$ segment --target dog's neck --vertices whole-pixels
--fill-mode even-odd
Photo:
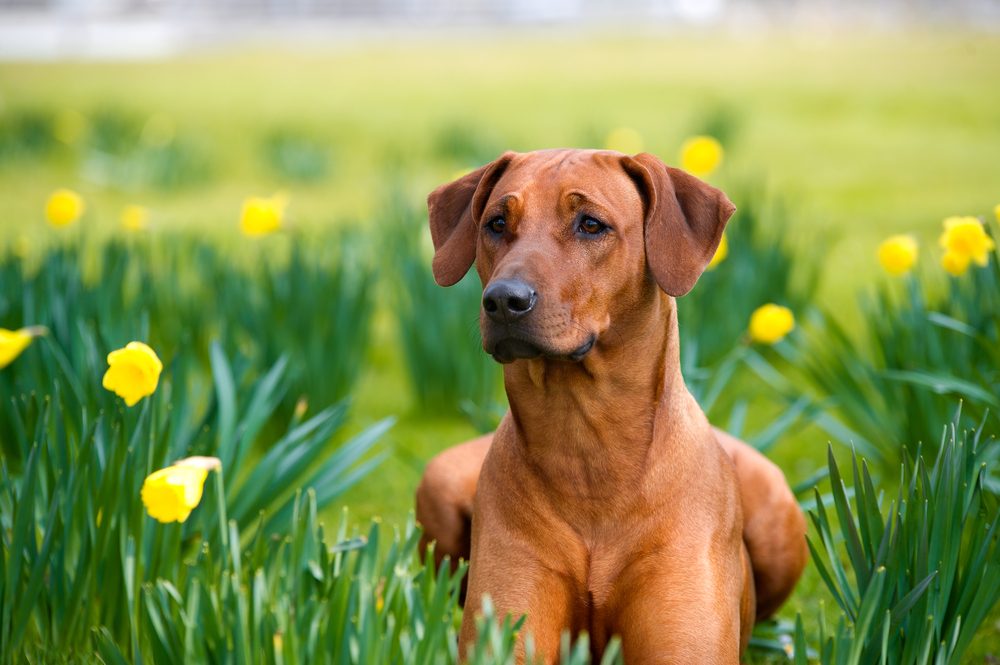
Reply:
[[[636,318],[603,333],[592,351],[580,362],[539,358],[514,362],[503,369],[515,436],[533,467],[553,491],[599,499],[636,485],[648,469],[647,462],[651,446],[661,445],[656,427],[685,428],[692,400],[681,378],[677,319],[675,301],[658,290]]]

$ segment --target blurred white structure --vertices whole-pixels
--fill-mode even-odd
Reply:
[[[885,29],[912,24],[971,25],[992,29],[1000,28],[1000,0],[717,0],[0,0],[0,59],[113,58],[158,57],[201,45],[264,39],[289,42],[345,40],[385,31],[480,26],[649,26],[662,28],[723,23],[737,29],[804,24],[826,28],[861,25]]]

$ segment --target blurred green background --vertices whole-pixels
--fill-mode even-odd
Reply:
[[[780,198],[787,212],[789,243],[812,248],[823,259],[817,303],[849,327],[857,318],[857,295],[881,279],[874,248],[887,235],[907,231],[932,248],[946,216],[992,210],[1000,195],[1000,34],[968,30],[742,30],[730,28],[610,34],[592,29],[450,31],[355,40],[332,47],[248,46],[198,50],[164,59],[136,61],[0,62],[0,245],[34,256],[69,233],[98,238],[125,234],[118,219],[125,204],[141,204],[151,210],[150,234],[182,229],[208,235],[238,256],[243,249],[285,251],[280,235],[249,239],[238,232],[239,211],[245,197],[286,192],[289,204],[285,227],[306,234],[331,227],[386,231],[395,195],[417,209],[432,188],[508,149],[527,150],[559,146],[602,147],[613,128],[627,127],[639,132],[644,149],[674,163],[684,138],[706,132],[723,140],[725,165],[708,179],[721,187],[751,181]],[[326,514],[348,507],[358,524],[376,515],[392,525],[405,521],[422,466],[433,453],[476,434],[467,418],[426,413],[407,384],[400,335],[391,316],[394,289],[407,290],[407,283],[383,279],[351,416],[351,432],[391,415],[400,419],[388,436],[392,456]],[[795,482],[807,478],[824,460],[827,436],[810,427],[780,441],[771,453]],[[85,216],[73,229],[53,230],[43,220],[47,195],[60,186],[78,191],[88,202]],[[807,581],[799,608],[818,586],[815,576]]]
[[[157,188],[108,182],[92,161],[71,150],[54,149],[42,162],[2,161],[3,229],[31,233],[51,189],[73,185],[91,201],[90,224],[115,226],[120,206],[136,200],[152,208],[162,226],[188,226],[231,234],[244,196],[281,189],[291,194],[290,216],[301,225],[371,224],[383,202],[389,167],[396,167],[416,197],[460,170],[482,163],[504,149],[525,150],[557,146],[600,146],[611,129],[624,125],[640,132],[645,148],[672,162],[684,137],[724,123],[732,132],[725,142],[728,174],[754,176],[792,200],[802,230],[835,229],[839,240],[831,249],[829,274],[842,275],[826,292],[850,291],[866,278],[856,259],[887,231],[933,232],[944,216],[995,205],[1000,141],[1000,37],[986,33],[920,32],[801,34],[767,32],[747,35],[715,32],[617,37],[555,31],[553,35],[505,33],[435,39],[410,36],[325,50],[239,49],[193,53],[162,61],[0,65],[0,98],[4,120],[21,109],[55,112],[72,140],[74,122],[93,122],[97,113],[137,125],[151,141],[171,140],[199,172],[192,180]],[[268,147],[283,139],[286,148],[319,151],[313,178],[307,163],[298,179],[273,167]],[[442,146],[452,159],[440,160]]]
[[[289,198],[287,226],[309,229],[332,226],[373,228],[383,222],[392,188],[400,184],[415,207],[434,186],[503,152],[559,146],[601,147],[612,129],[629,126],[641,135],[644,148],[675,164],[683,138],[701,132],[724,134],[725,166],[710,178],[717,185],[750,180],[780,196],[790,213],[792,242],[824,243],[820,300],[850,324],[858,292],[877,276],[874,248],[885,235],[909,231],[931,246],[945,216],[990,210],[1000,198],[1000,37],[986,33],[925,31],[883,33],[703,33],[608,37],[593,32],[499,33],[363,41],[333,49],[235,48],[140,62],[0,63],[0,237],[7,243],[41,247],[60,235],[44,223],[43,205],[51,190],[67,186],[83,194],[89,207],[79,229],[87,235],[118,234],[121,208],[134,202],[150,208],[152,232],[192,228],[231,244],[278,244],[275,238],[247,239],[237,229],[243,198],[283,191]],[[382,311],[356,400],[355,418],[365,422],[393,414],[404,418],[394,432],[401,455],[346,500],[360,520],[377,513],[394,522],[405,517],[420,466],[429,454],[474,433],[462,419],[428,420],[415,410],[402,378],[396,334]],[[12,144],[12,121],[51,124],[58,140],[29,149]],[[192,178],[156,180],[156,159],[178,159]],[[152,158],[131,147],[133,140],[151,145]],[[119,172],[106,165],[112,155],[123,155]],[[156,156],[158,147],[173,148],[166,157]],[[809,442],[818,454],[825,441]]]

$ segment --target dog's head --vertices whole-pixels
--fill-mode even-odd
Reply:
[[[433,191],[428,198],[430,227],[435,250],[433,270],[436,281],[444,287],[458,282],[475,262],[484,287],[480,317],[484,349],[500,362],[540,356],[578,360],[586,355],[605,331],[642,311],[641,304],[658,288],[674,297],[689,292],[714,254],[734,206],[722,192],[648,154],[629,156],[609,151],[551,150],[520,154],[508,152],[495,161]]]

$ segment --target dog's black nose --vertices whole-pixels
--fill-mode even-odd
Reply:
[[[496,322],[511,322],[524,316],[532,310],[537,300],[537,295],[534,289],[527,283],[518,279],[501,279],[493,282],[486,287],[483,294],[483,307],[488,316]]]

